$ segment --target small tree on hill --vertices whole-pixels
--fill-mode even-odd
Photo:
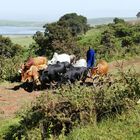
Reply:
[[[138,12],[136,16],[138,17],[136,18],[140,18],[140,12]]]
[[[113,22],[116,24],[121,23],[125,23],[124,19],[116,18],[114,18]]]

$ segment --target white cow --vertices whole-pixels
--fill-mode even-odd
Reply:
[[[55,52],[52,59],[48,61],[48,64],[55,64],[59,61],[60,62],[67,62],[71,63],[71,61],[72,61],[76,58],[75,55],[70,55],[63,53],[65,54],[59,54]]]
[[[81,59],[77,60],[75,64],[72,65],[75,67],[87,67],[87,63],[85,59]]]

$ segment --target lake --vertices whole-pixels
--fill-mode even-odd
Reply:
[[[38,31],[43,31],[45,30],[41,27],[29,27],[25,26],[21,27],[17,26],[0,26],[0,35],[32,35],[36,33]]]

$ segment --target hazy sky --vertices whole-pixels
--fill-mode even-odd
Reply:
[[[140,0],[0,0],[0,19],[21,20],[29,20],[50,21],[55,21],[65,14],[68,13],[76,12],[76,13],[87,17],[88,18],[109,17],[135,17],[138,11],[139,13],[140,9]]]

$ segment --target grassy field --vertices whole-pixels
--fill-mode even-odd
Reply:
[[[139,140],[140,138],[140,120],[140,105],[137,105],[136,107],[129,111],[121,114],[122,115],[117,115],[116,118],[108,118],[108,119],[101,122],[100,122],[98,126],[96,126],[90,125],[79,128],[74,129],[69,136],[64,139],[67,140]]]
[[[75,128],[67,137],[62,137],[60,136],[59,140],[95,140],[99,139],[106,140],[128,140],[133,138],[137,140],[138,140],[140,136],[138,132],[140,131],[139,127],[140,125],[139,121],[140,117],[140,106],[136,104],[136,108],[132,108],[127,112],[125,112],[121,115],[118,114],[115,119],[113,118],[109,118],[106,120],[104,120],[96,125],[98,126],[93,126],[93,124],[89,124],[84,126],[80,126],[79,128]],[[36,95],[37,92],[31,93],[31,94],[26,92],[22,89],[23,90],[20,89],[16,91],[9,90],[5,87],[10,87],[14,86],[13,82],[12,84],[4,83],[5,84],[1,84],[0,90],[1,90],[3,94],[0,94],[1,99],[0,97],[2,103],[7,103],[8,106],[9,102],[10,101],[11,101],[9,106],[10,106],[14,107],[17,103],[18,107],[23,101],[28,99],[28,103],[30,103],[29,95],[30,96]],[[122,64],[123,62],[125,70],[132,67],[139,73],[140,71],[140,62],[140,58],[138,57],[132,59],[125,61],[114,62],[110,63],[110,67],[111,71],[110,71],[112,74],[117,71],[114,71],[118,63]],[[0,120],[0,138],[9,128],[9,126],[18,124],[18,121],[21,119],[10,117],[9,119],[5,117],[6,118],[2,117],[3,119]],[[38,95],[43,92],[49,92],[47,91],[38,91],[40,92]],[[55,95],[53,94],[51,95],[56,97],[59,95]],[[7,115],[5,114],[1,114],[2,116]],[[6,100],[8,101],[4,101],[3,98]],[[25,108],[26,104],[24,104]]]
[[[140,138],[140,121],[139,123],[140,117],[140,107],[139,105],[135,105],[135,107],[131,108],[126,112],[124,112],[120,115],[119,113],[115,118],[109,118],[105,119],[96,125],[90,124],[82,126],[82,125],[77,128],[74,129],[68,136],[64,136],[60,135],[59,140],[133,140],[131,139],[139,140]],[[35,91],[31,94],[27,93],[22,89],[15,91],[8,90],[8,88],[4,88],[5,84],[0,86],[0,91],[4,92],[2,93],[1,93],[0,97],[1,103],[6,103],[12,105],[16,106],[17,101],[19,102],[18,107],[20,103],[21,105],[22,100],[26,100],[29,96],[37,93],[37,91]],[[120,66],[123,65],[124,70],[129,70],[127,69],[131,68],[135,69],[137,73],[140,73],[140,58],[135,57],[125,61],[115,61],[110,63],[110,71],[112,74],[116,73],[116,66],[119,62]],[[86,35],[82,37],[82,41],[78,42],[84,45],[84,43],[93,42],[93,46],[95,46],[94,41],[98,43],[98,41],[95,41],[98,37],[101,34],[102,30],[97,29],[93,29],[89,31],[88,31]],[[19,119],[10,117],[9,119],[4,119],[0,121],[0,136],[1,138],[2,134],[8,130],[9,126],[13,125],[18,124]],[[9,36],[11,39],[13,43],[17,43],[23,46],[27,47],[34,41],[31,36]],[[6,86],[7,87],[13,86],[13,83]],[[52,94],[52,98],[53,96],[57,97],[57,94]],[[11,98],[11,103],[7,101]],[[15,97],[14,103],[12,96]],[[4,116],[6,114],[2,114],[2,110],[0,113]],[[19,97],[21,96],[25,96],[23,98]],[[48,90],[44,92],[48,93]],[[6,100],[3,100],[3,96],[4,98]],[[45,91],[41,91],[41,93],[43,92]],[[6,97],[5,95],[7,95],[7,99]],[[30,102],[30,100],[27,101]]]
[[[17,44],[28,47],[30,44],[34,42],[34,41],[31,35],[7,35],[7,37],[10,37],[11,41],[16,44]]]

